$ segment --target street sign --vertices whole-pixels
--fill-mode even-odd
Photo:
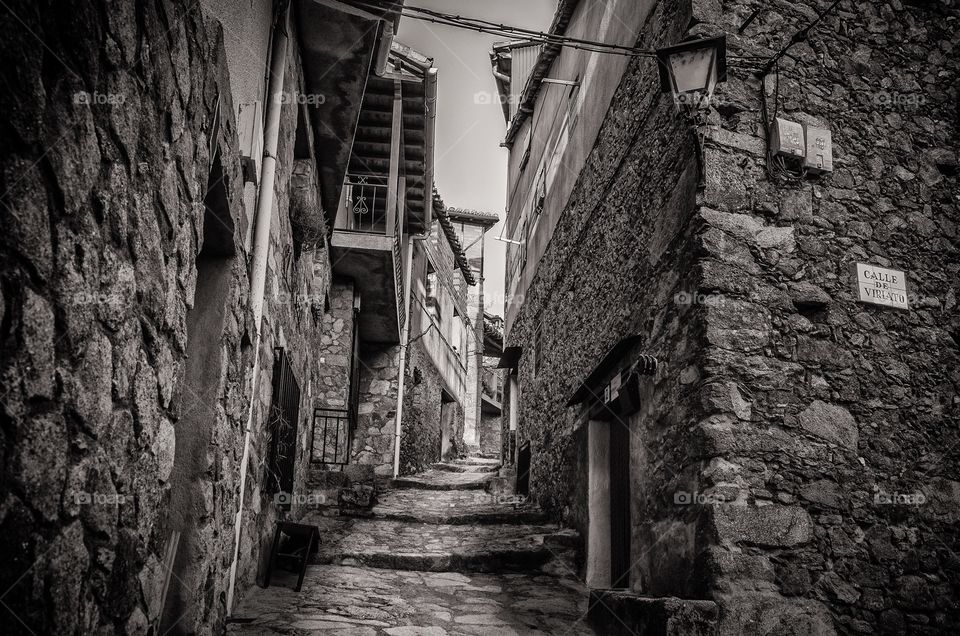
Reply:
[[[909,309],[907,281],[905,272],[862,263],[856,263],[856,270],[857,288],[859,301],[874,304],[902,309]]]

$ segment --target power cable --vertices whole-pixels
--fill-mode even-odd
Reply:
[[[602,53],[617,54],[634,57],[656,57],[656,51],[623,45],[613,44],[532,30],[520,27],[506,25],[477,18],[471,18],[432,10],[421,7],[405,6],[399,9],[389,9],[372,3],[373,0],[343,0],[352,6],[370,11],[379,11],[386,15],[407,16],[413,19],[510,38],[520,35],[534,42]],[[731,55],[727,59],[751,61],[755,63],[767,59],[763,56]]]

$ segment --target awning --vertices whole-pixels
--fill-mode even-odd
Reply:
[[[497,368],[508,369],[515,369],[517,366],[522,353],[522,347],[518,346],[512,346],[503,348]]]
[[[565,406],[572,406],[582,402],[591,396],[602,395],[603,385],[613,369],[620,365],[624,357],[632,348],[643,340],[645,336],[637,334],[623,339],[611,348],[596,367],[582,383]],[[637,360],[636,371],[644,375],[652,375],[656,369],[656,359],[648,355],[640,355]]]

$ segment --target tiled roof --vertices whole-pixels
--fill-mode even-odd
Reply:
[[[434,188],[433,197],[433,209],[438,221],[444,232],[452,249],[457,267],[462,271],[464,278],[468,285],[476,285],[477,283],[459,238],[454,228],[446,207],[442,199]]]
[[[500,219],[498,215],[474,210],[470,210],[459,208],[447,208],[446,211],[449,217],[454,220],[478,223],[482,225],[491,226],[497,223]]]

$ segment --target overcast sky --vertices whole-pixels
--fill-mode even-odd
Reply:
[[[491,71],[489,53],[492,43],[504,38],[417,20],[406,14],[401,20],[397,40],[434,59],[438,72],[437,132],[435,154],[437,188],[446,205],[497,214],[500,218],[504,218],[507,150],[499,146],[506,130],[501,108],[496,99],[496,87]],[[555,0],[412,0],[406,5],[429,8],[454,14],[491,20],[500,23],[544,31],[548,28],[557,4]],[[505,244],[494,239],[502,231],[499,223],[488,232],[485,247],[485,296],[488,300],[487,310],[502,315]]]

